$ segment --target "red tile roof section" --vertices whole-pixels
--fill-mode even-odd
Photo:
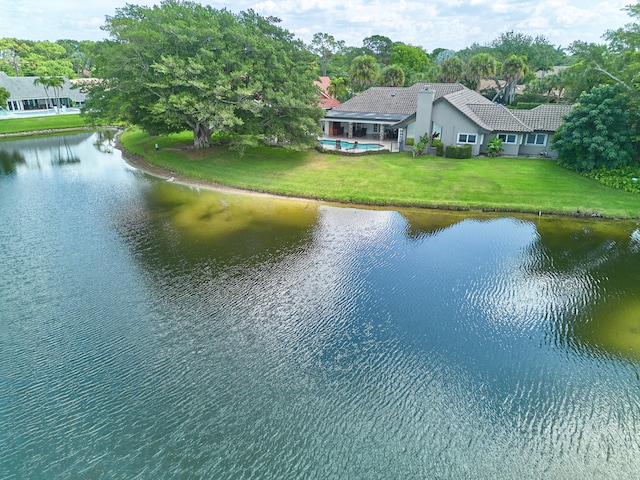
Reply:
[[[318,80],[314,81],[314,84],[319,87],[321,91],[319,97],[319,107],[325,109],[335,108],[340,105],[340,102],[336,99],[328,94],[327,92],[330,82],[330,78],[325,76],[321,76]]]

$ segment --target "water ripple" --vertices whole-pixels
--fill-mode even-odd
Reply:
[[[640,469],[638,361],[606,350],[592,329],[618,319],[598,316],[600,310],[628,307],[638,275],[637,251],[618,236],[567,227],[571,236],[540,229],[528,221],[505,218],[456,220],[430,229],[428,218],[411,227],[397,212],[320,207],[317,219],[286,236],[279,229],[248,227],[232,238],[241,246],[225,243],[199,223],[193,235],[179,222],[199,217],[186,211],[189,194],[140,176],[106,177],[94,187],[83,174],[64,176],[80,190],[62,190],[32,172],[3,182],[2,199],[11,191],[19,214],[0,224],[0,265],[0,404],[1,478],[175,478],[632,478]],[[206,200],[197,212],[211,210],[210,198]]]

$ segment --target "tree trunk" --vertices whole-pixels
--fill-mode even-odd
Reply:
[[[212,133],[212,129],[206,125],[201,123],[196,123],[193,128],[194,136],[194,149],[208,148],[210,145],[210,141]]]

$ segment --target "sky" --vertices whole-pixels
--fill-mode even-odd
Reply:
[[[330,33],[337,40],[343,40],[347,46],[361,47],[363,38],[374,35],[383,35],[395,41],[422,47],[429,53],[438,48],[461,50],[475,43],[483,45],[497,38],[501,33],[512,31],[535,37],[544,36],[553,46],[566,47],[575,40],[605,44],[602,36],[607,30],[620,28],[633,20],[622,10],[625,5],[636,3],[631,0],[396,0],[239,0],[232,1],[199,0],[198,3],[236,12],[252,9],[260,15],[281,18],[280,26],[308,44],[316,32]],[[111,16],[126,3],[149,6],[160,2],[152,0],[100,0],[1,0],[0,5],[0,38],[7,37],[36,41],[66,39],[99,41],[106,37],[100,27],[104,24],[106,16]]]

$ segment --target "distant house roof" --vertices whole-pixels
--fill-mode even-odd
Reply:
[[[570,67],[566,66],[554,66],[549,70],[539,70],[535,72],[535,76],[540,79],[545,77],[546,76],[556,74]]]
[[[320,92],[319,107],[325,109],[329,109],[334,108],[340,105],[340,102],[335,98],[328,94],[328,88],[330,84],[330,77],[322,76],[317,80],[313,83],[320,88]]]
[[[493,89],[502,90],[506,84],[506,81],[502,80],[488,79],[481,79],[478,86],[477,90],[480,92],[487,89]],[[515,93],[518,95],[523,94],[525,90],[525,86],[518,83],[515,87]]]
[[[41,99],[46,98],[46,94],[42,85],[35,85],[34,82],[38,77],[10,77],[4,72],[0,72],[0,87],[6,88],[10,93],[9,101],[20,101],[34,99]],[[73,88],[72,83],[66,78],[60,92],[60,98],[68,98],[73,101],[84,102],[87,96],[81,90]],[[53,95],[51,89],[49,95]]]

